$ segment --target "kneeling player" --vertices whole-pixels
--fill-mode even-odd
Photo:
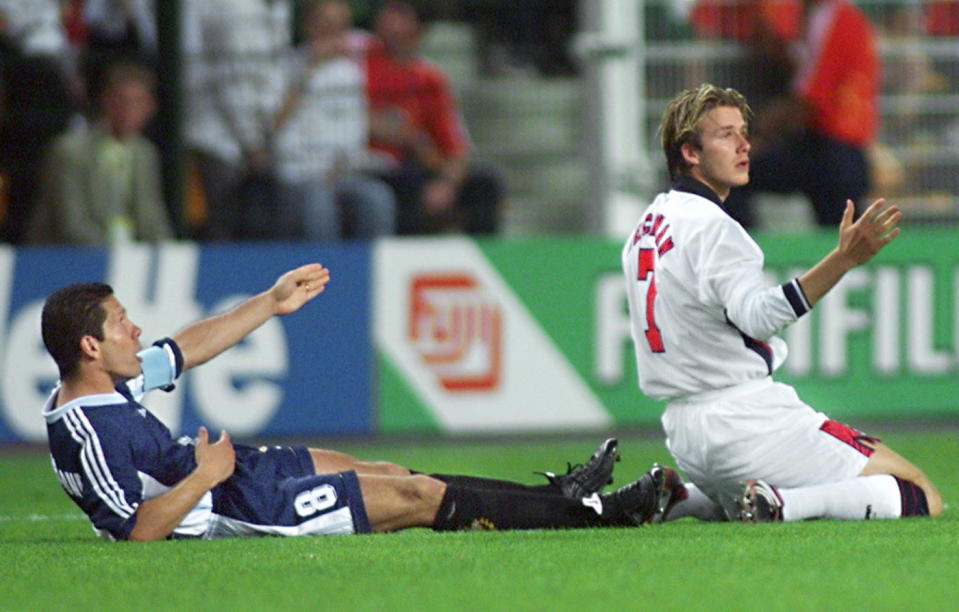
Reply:
[[[662,142],[673,187],[655,198],[627,240],[622,255],[640,387],[651,398],[668,401],[662,419],[668,447],[678,465],[694,483],[685,502],[676,507],[673,517],[688,513],[705,518],[738,517],[748,521],[818,518],[865,519],[939,514],[943,503],[937,489],[919,469],[877,441],[833,420],[802,402],[792,387],[773,380],[772,373],[786,358],[786,344],[776,333],[805,314],[851,269],[868,261],[899,234],[900,210],[878,199],[854,222],[854,202],[847,202],[836,248],[805,273],[779,286],[769,285],[764,274],[762,250],[722,206],[731,190],[749,182],[749,107],[739,92],[706,84],[680,93],[666,106],[661,123]]]

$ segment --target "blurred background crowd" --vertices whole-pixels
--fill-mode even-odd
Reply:
[[[598,170],[586,143],[593,128],[584,111],[595,91],[588,76],[595,60],[576,52],[591,0],[0,0],[0,239],[6,243],[102,245],[123,241],[331,240],[445,233],[512,236],[581,233],[593,230],[596,204],[588,176]],[[666,188],[654,131],[663,105],[678,90],[707,80],[745,92],[754,109],[752,186],[731,196],[729,208],[747,227],[788,231],[835,225],[846,197],[863,201],[878,194],[897,201],[913,223],[955,223],[959,211],[959,0],[637,0],[643,109],[644,134],[636,134],[656,176],[645,182]]]

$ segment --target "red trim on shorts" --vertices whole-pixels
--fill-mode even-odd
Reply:
[[[861,442],[877,443],[881,440],[876,437],[866,435],[845,424],[831,420],[827,420],[821,425],[820,430],[830,435],[847,444],[865,456],[870,457],[875,450]]]

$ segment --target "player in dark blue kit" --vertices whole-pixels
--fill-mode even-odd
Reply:
[[[245,301],[229,312],[202,320],[143,350],[138,329],[108,286],[99,282],[70,285],[49,296],[42,313],[42,339],[60,371],[60,383],[43,408],[54,469],[65,491],[90,518],[97,533],[109,539],[154,540],[175,537],[342,534],[387,531],[419,526],[442,530],[481,528],[511,529],[566,528],[643,524],[686,495],[673,469],[656,466],[635,481],[609,493],[599,493],[611,479],[613,463],[618,458],[615,439],[606,440],[586,463],[561,475],[547,474],[549,485],[535,486],[475,477],[420,474],[391,463],[361,461],[344,453],[301,446],[252,447],[233,443],[226,431],[213,443],[202,426],[195,438],[174,439],[168,429],[138,402],[150,389],[170,389],[182,372],[210,360],[232,346],[271,317],[294,312],[325,290],[330,271],[318,264],[309,264],[283,274],[270,289]]]

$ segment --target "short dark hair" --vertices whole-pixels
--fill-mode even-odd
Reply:
[[[50,295],[44,303],[41,319],[41,331],[44,344],[48,352],[57,364],[61,380],[75,374],[81,357],[80,340],[88,334],[100,340],[104,340],[103,327],[106,317],[106,312],[102,305],[105,300],[113,294],[112,286],[99,282],[72,284],[62,288]]]

